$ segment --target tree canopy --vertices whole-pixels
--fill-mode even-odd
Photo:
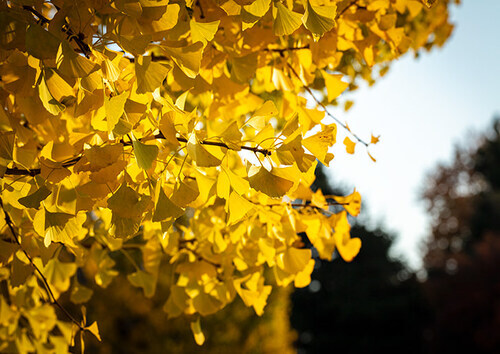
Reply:
[[[66,352],[78,333],[82,351],[87,333],[99,337],[98,324],[87,318],[85,306],[68,308],[60,305],[65,298],[80,306],[91,299],[94,285],[105,288],[118,276],[124,276],[147,297],[155,295],[162,261],[172,264],[171,285],[166,291],[164,309],[169,317],[189,316],[196,343],[205,341],[198,317],[218,312],[238,296],[260,316],[273,286],[308,286],[315,261],[297,234],[304,232],[322,259],[331,259],[334,249],[348,262],[358,254],[362,241],[351,237],[348,215],[357,216],[361,201],[359,193],[330,198],[342,208],[333,212],[321,190],[311,192],[317,161],[328,166],[334,157],[329,150],[337,141],[337,131],[342,128],[347,153],[377,143],[378,137],[362,140],[331,112],[330,104],[351,106],[338,98],[343,91],[355,89],[360,78],[371,83],[386,72],[390,61],[411,50],[415,53],[443,44],[451,32],[447,0],[306,0],[302,1],[240,0],[93,0],[73,1],[11,0],[0,3],[0,140],[1,206],[4,212],[0,250],[0,351]],[[129,261],[134,271],[123,275],[115,265],[119,254]]]
[[[423,287],[434,311],[434,317],[428,329],[428,353],[467,351],[477,353],[497,353],[500,349],[500,340],[498,333],[500,327],[496,310],[500,305],[499,297],[500,239],[500,119],[496,118],[489,130],[473,145],[469,143],[456,148],[454,159],[450,164],[440,164],[428,178],[423,195],[428,204],[428,210],[432,218],[432,230],[426,243],[427,248],[424,263],[428,275]]]

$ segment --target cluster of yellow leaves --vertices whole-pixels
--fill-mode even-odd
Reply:
[[[73,342],[75,328],[57,318],[37,280],[33,265],[41,269],[56,299],[69,290],[72,303],[83,304],[92,297],[92,286],[107,287],[119,272],[112,257],[132,244],[139,244],[142,260],[126,278],[149,298],[155,294],[162,259],[172,263],[176,278],[163,307],[169,316],[215,313],[237,297],[261,315],[273,285],[307,287],[315,263],[310,250],[304,247],[299,234],[306,235],[322,259],[331,259],[335,248],[343,259],[350,262],[360,250],[361,240],[350,237],[347,213],[357,217],[362,197],[356,192],[346,197],[327,197],[310,191],[317,160],[328,166],[335,156],[328,149],[337,142],[337,125],[325,118],[324,105],[311,108],[301,94],[309,88],[325,91],[324,104],[335,102],[345,89],[355,89],[358,75],[371,82],[374,67],[385,71],[386,63],[409,50],[441,45],[451,32],[446,0],[438,2],[428,10],[420,0],[229,0],[223,1],[201,0],[30,1],[18,0],[0,4],[0,149],[1,201],[13,225],[3,224],[0,252],[0,280],[5,287],[0,300],[0,350],[64,352]],[[191,324],[197,343],[204,342],[199,320]],[[345,138],[346,151],[354,154],[355,142]],[[275,280],[264,277],[264,269],[271,269]],[[98,336],[96,324],[84,328]],[[331,200],[339,205],[332,213]]]

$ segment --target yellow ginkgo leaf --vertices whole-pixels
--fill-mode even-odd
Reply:
[[[51,93],[48,87],[44,76],[43,75],[38,86],[39,97],[44,107],[49,113],[53,115],[57,115],[65,109],[65,106],[56,100]]]
[[[190,327],[194,337],[196,343],[200,346],[205,342],[205,337],[201,329],[200,320],[199,316],[197,319],[197,320],[190,323]]]
[[[60,262],[57,258],[53,258],[48,261],[43,270],[43,274],[53,289],[54,288],[60,292],[64,292],[69,288],[70,284],[70,278],[76,273],[77,267],[75,263],[66,263]]]
[[[159,150],[159,148],[155,145],[148,145],[136,140],[133,141],[133,146],[135,158],[139,167],[146,170],[152,167],[153,162],[156,160]]]
[[[299,272],[303,271],[308,264],[311,259],[311,249],[299,249],[292,247],[290,247],[283,253],[279,255],[278,262],[277,264],[284,270],[292,274],[295,274]]]
[[[310,260],[303,270],[296,274],[295,278],[294,279],[294,286],[297,288],[303,288],[309,285],[311,281],[311,274],[314,269],[315,261],[314,259],[310,259]]]
[[[377,144],[379,141],[380,135],[376,137],[375,137],[372,133],[371,138],[370,144]]]
[[[235,81],[239,83],[244,83],[254,76],[257,68],[258,62],[258,52],[254,52],[245,56],[238,57],[234,57],[231,62],[232,66],[231,67],[231,78]]]
[[[315,6],[311,4],[310,0],[307,0],[307,5],[305,8],[305,12],[302,18],[302,21],[305,27],[315,35],[318,36],[322,36],[326,32],[330,31],[335,25],[336,5],[330,6]]]
[[[182,208],[186,207],[186,206],[197,199],[199,192],[197,189],[197,185],[195,181],[190,181],[187,183],[183,182],[179,182],[179,183],[174,190],[171,197],[171,201],[178,206]]]
[[[191,36],[193,43],[200,41],[205,47],[208,42],[212,41],[218,29],[220,21],[219,20],[211,22],[201,23],[203,22],[198,22],[193,18],[191,18],[190,23]]]
[[[153,62],[151,56],[138,56],[135,65],[135,71],[137,79],[137,93],[141,94],[154,91],[156,88],[160,87],[163,81],[172,67],[165,63]]]
[[[243,6],[244,10],[252,15],[257,17],[261,17],[265,15],[269,9],[270,8],[271,0],[256,0],[251,3],[251,4]]]
[[[228,225],[234,224],[244,218],[247,213],[252,209],[253,209],[254,205],[246,199],[242,197],[238,194],[233,191],[230,196],[228,201],[229,205],[229,216]]]
[[[323,77],[325,81],[325,85],[327,90],[328,100],[330,102],[339,96],[349,85],[349,84],[341,80],[344,75],[338,74],[331,75],[326,72],[322,70]]]
[[[342,204],[344,208],[350,215],[354,216],[358,216],[360,212],[361,206],[361,197],[360,193],[355,190],[354,190],[352,194],[349,195],[344,197],[340,196],[333,196],[334,200],[340,204]]]
[[[14,145],[15,139],[15,132],[11,131],[5,132],[0,133],[0,166],[5,169],[9,163],[13,160]]]
[[[171,144],[175,146],[176,146],[180,145],[176,137],[175,121],[176,113],[175,111],[169,111],[162,116],[160,120],[159,127],[161,132],[167,141]]]
[[[302,145],[308,149],[316,158],[321,161],[324,165],[329,166],[329,162],[333,159],[334,155],[328,152],[328,148],[333,145],[336,141],[336,137],[337,129],[336,124],[331,124],[331,125],[324,127],[323,130],[312,136],[302,140]]]
[[[353,142],[349,137],[345,137],[343,143],[346,147],[346,149],[347,153],[352,154],[354,154],[355,150],[356,143]]]
[[[274,171],[268,172],[264,167],[259,167],[257,172],[252,175],[249,175],[250,186],[256,190],[261,192],[271,197],[277,198],[281,197],[287,193],[293,185],[293,182],[284,178],[278,176],[272,173]]]
[[[163,46],[160,47],[178,66],[189,78],[196,78],[199,72],[201,63],[201,59],[203,48],[203,43],[197,42],[191,45],[179,48]]]
[[[152,221],[156,222],[165,220],[168,218],[177,218],[184,213],[183,209],[182,209],[171,201],[166,195],[163,189],[158,182],[157,187],[157,195],[154,214],[153,215]]]
[[[128,92],[123,92],[119,95],[110,97],[105,97],[104,101],[104,105],[106,114],[107,127],[108,131],[112,131],[118,122],[121,116],[123,115],[124,111],[125,104],[127,100],[128,96]]]
[[[74,280],[73,286],[70,297],[71,302],[75,304],[80,304],[85,303],[89,301],[93,294],[93,290],[80,284],[78,280]]]
[[[246,123],[248,125],[252,127],[258,131],[260,131],[266,127],[267,123],[267,119],[272,117],[278,114],[278,111],[273,101],[268,100],[256,111],[254,113],[251,117]]]
[[[82,78],[87,76],[91,73],[99,69],[98,65],[85,57],[78,54],[73,50],[67,41],[62,41],[58,49],[56,60],[57,69],[64,75],[69,77]]]
[[[221,160],[216,157],[207,151],[198,140],[195,133],[192,133],[189,138],[187,145],[187,151],[190,157],[196,162],[197,166],[202,167],[210,167],[217,166],[221,164]]]
[[[101,341],[101,337],[100,336],[98,327],[97,322],[93,322],[90,326],[85,327],[85,330],[89,331],[91,333],[100,341]]]
[[[142,288],[145,296],[151,298],[154,294],[156,289],[157,277],[151,274],[145,272],[141,270],[139,270],[131,274],[127,275],[127,278],[133,286]]]
[[[40,207],[40,203],[48,197],[52,192],[44,185],[43,185],[33,193],[25,197],[18,199],[19,203],[28,208],[33,208],[37,209]]]
[[[275,3],[276,9],[275,19],[273,25],[273,30],[275,35],[278,36],[289,35],[299,28],[302,23],[302,15],[298,13],[294,12],[290,10],[285,6],[279,2]]]

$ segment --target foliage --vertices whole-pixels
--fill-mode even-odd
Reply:
[[[174,280],[163,308],[170,318],[190,314],[195,341],[204,342],[198,318],[221,310],[238,296],[261,316],[273,286],[262,275],[268,267],[277,286],[307,286],[314,263],[309,249],[302,248],[298,233],[305,231],[322,258],[330,260],[335,247],[347,261],[355,257],[362,242],[349,236],[348,212],[355,217],[360,207],[360,194],[334,199],[346,209],[332,215],[321,191],[310,192],[317,159],[327,166],[334,157],[328,150],[336,141],[337,127],[349,128],[326,109],[346,88],[355,89],[358,77],[372,82],[374,75],[385,73],[389,62],[411,49],[416,51],[444,43],[453,28],[448,22],[448,1],[387,0],[225,1],[197,0],[93,0],[75,1],[9,0],[0,3],[0,130],[1,205],[5,213],[1,245],[0,351],[65,352],[78,334],[82,351],[86,335],[100,336],[96,322],[87,321],[83,306],[81,317],[62,306],[58,299],[68,297],[76,304],[85,304],[92,296],[91,283],[106,289],[119,274],[114,262],[117,254],[123,254],[135,268],[125,276],[133,286],[141,288],[147,298],[155,295],[162,261],[172,264]],[[356,144],[369,145],[352,133],[343,140],[347,151],[353,154]],[[138,247],[141,255],[135,259],[128,254],[129,247]],[[311,95],[316,107],[307,106],[305,95]]]
[[[424,194],[433,220],[432,232],[427,242],[427,251],[424,262],[427,273],[427,280],[423,285],[435,313],[434,319],[428,330],[428,352],[433,353],[461,351],[465,350],[476,353],[497,353],[500,349],[500,339],[498,335],[500,327],[498,319],[500,274],[500,176],[499,172],[500,160],[500,122],[497,118],[490,130],[479,141],[477,145],[466,148],[461,147],[456,149],[454,161],[448,165],[441,165],[429,176]]]

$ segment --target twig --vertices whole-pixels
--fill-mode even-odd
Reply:
[[[311,48],[310,47],[309,44],[307,44],[301,47],[297,47],[279,48],[264,48],[263,51],[274,52],[280,53],[281,54],[285,52],[292,51],[307,49]]]
[[[20,169],[16,167],[14,168],[7,168],[4,175],[18,175],[35,176],[41,173],[41,168],[28,169]],[[243,150],[251,151],[255,153],[260,153],[266,156],[270,156],[272,152],[268,149],[261,149],[256,147],[242,146],[240,148]],[[205,145],[216,146],[224,148],[229,150],[233,150],[231,147],[224,143],[220,142],[216,142],[203,140],[199,144]],[[62,163],[62,167],[70,167],[76,164],[82,157],[82,155],[73,157],[73,158]],[[143,141],[155,139],[166,139],[162,133],[159,133],[148,138],[144,138]],[[128,141],[124,141],[123,139],[119,141],[125,146],[131,146],[132,142]],[[181,137],[176,137],[179,142],[187,143],[188,139]]]
[[[333,119],[341,126],[346,130],[359,142],[368,147],[369,144],[360,138],[348,128],[346,124],[343,123],[337,118],[332,114],[329,111],[325,105],[320,101],[319,101],[313,93],[311,89],[306,85],[305,85],[300,77],[293,67],[288,63],[287,64],[287,65],[293,74],[299,79],[302,84],[303,88],[311,95],[313,99],[324,111],[327,115]]]
[[[25,251],[17,237],[13,224],[9,214],[7,212],[4,207],[2,199],[0,197],[0,206],[4,213],[4,218],[6,223],[11,231],[12,237],[19,246],[21,250],[27,258],[32,266],[38,274],[45,288],[51,302],[55,305],[61,309],[61,310],[66,316],[69,319],[78,326],[80,330],[84,331],[84,328],[79,321],[78,321],[58,302],[53,293],[47,280],[41,271],[34,263],[30,255]]]

